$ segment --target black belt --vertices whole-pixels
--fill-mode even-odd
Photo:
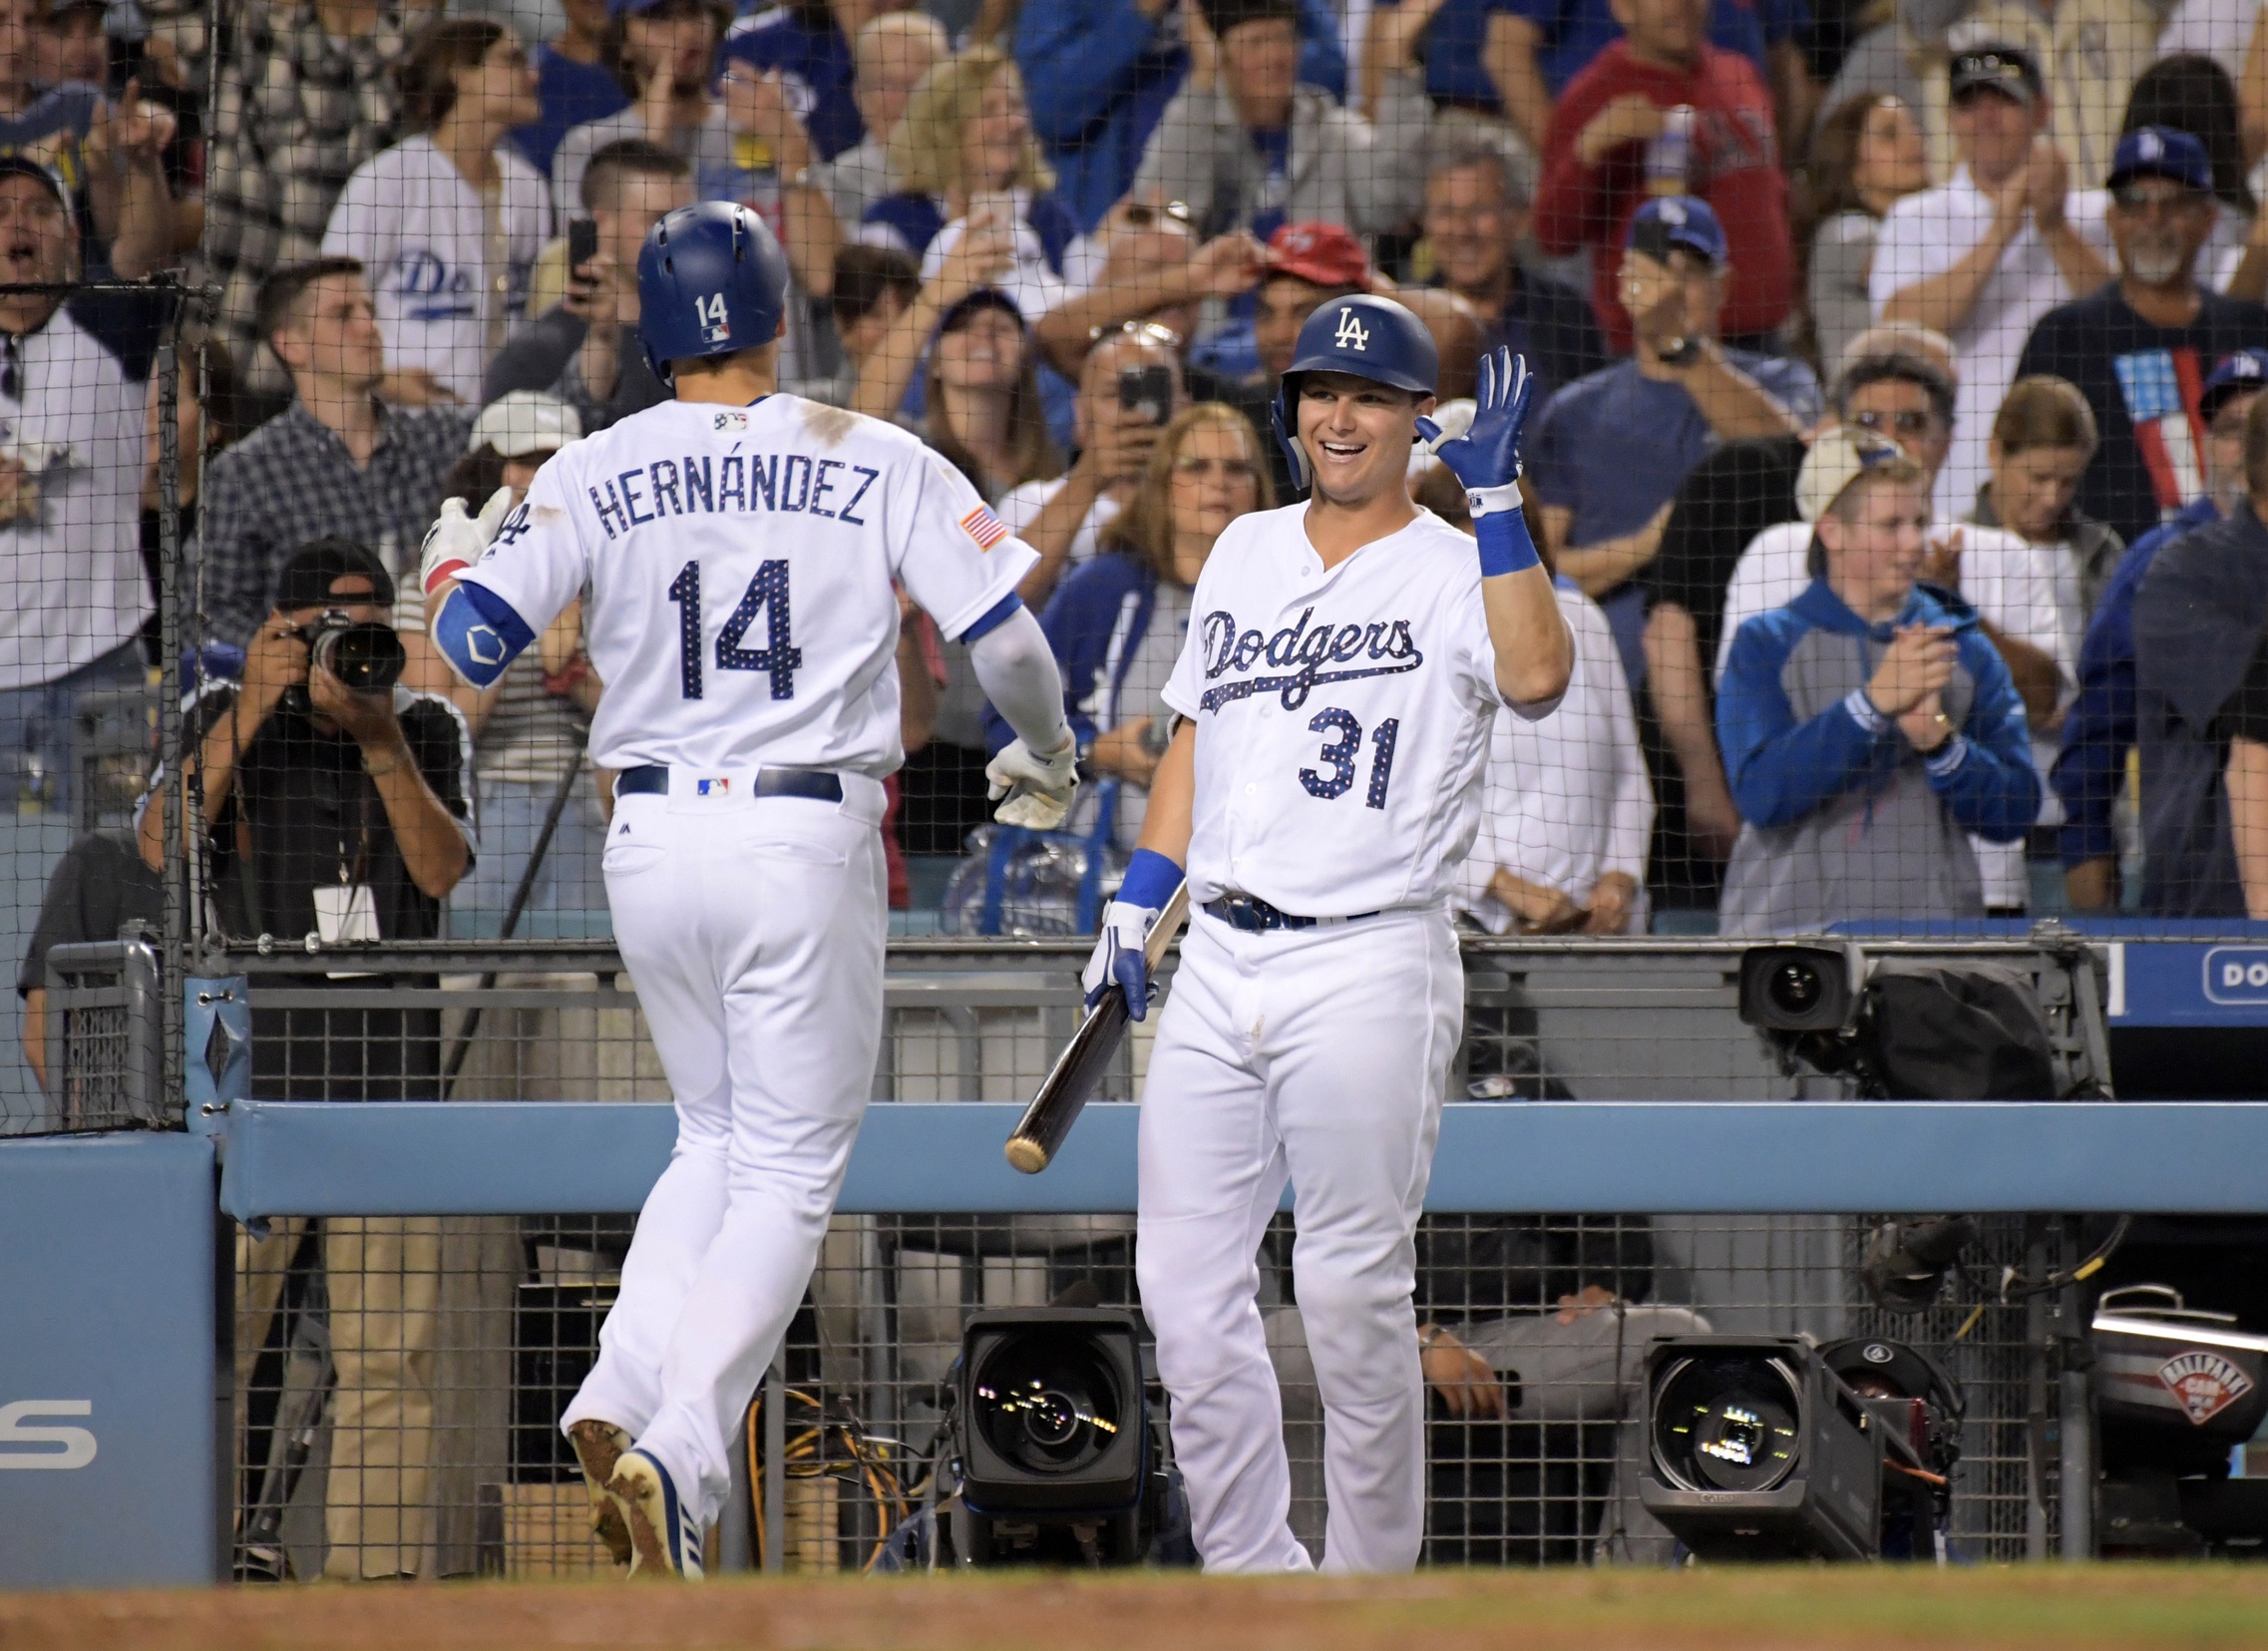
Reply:
[[[753,794],[760,797],[782,796],[841,803],[845,794],[840,774],[833,771],[806,768],[764,766],[757,773]],[[670,769],[665,765],[649,765],[626,769],[618,775],[615,785],[616,796],[639,794],[668,794]]]
[[[1302,916],[1285,912],[1259,897],[1243,894],[1230,894],[1206,902],[1202,908],[1206,913],[1240,931],[1256,933],[1280,930],[1299,931],[1359,921],[1378,915],[1376,910],[1338,918]]]

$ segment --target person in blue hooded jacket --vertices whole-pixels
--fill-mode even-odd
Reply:
[[[1981,919],[1986,905],[1970,833],[1990,842],[2020,841],[2039,813],[2042,793],[2021,698],[2009,671],[1965,602],[1917,579],[1932,518],[1929,476],[1894,446],[1838,428],[1822,435],[1807,458],[1798,491],[1824,556],[1825,572],[1789,605],[1746,621],[1735,635],[1716,706],[1717,733],[1741,825],[1719,906],[1719,932],[1739,936],[1815,933],[1838,921]]]
[[[1137,493],[1099,535],[1105,553],[1076,568],[1059,587],[1040,618],[1065,685],[1066,712],[1078,745],[1081,768],[1095,784],[1084,794],[1068,828],[1085,834],[1094,828],[1092,798],[1115,792],[1114,841],[1130,849],[1141,827],[1150,776],[1165,748],[1172,713],[1161,699],[1191,622],[1194,586],[1221,532],[1239,516],[1275,507],[1274,487],[1259,435],[1239,409],[1212,401],[1185,408],[1162,431]],[[1006,722],[986,706],[987,747],[998,749],[1012,736]]]

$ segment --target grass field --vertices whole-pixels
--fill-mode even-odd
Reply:
[[[865,1582],[737,1579],[695,1588],[608,1583],[536,1585],[475,1583],[124,1593],[0,1595],[0,1651],[512,1651],[542,1647],[863,1651],[1318,1651],[1359,1646],[1401,1651],[1684,1651],[1963,1647],[1989,1651],[2079,1651],[2094,1647],[2268,1647],[2268,1568],[2120,1566],[1928,1570],[1885,1567],[1730,1569],[1683,1572],[1431,1573],[1391,1580],[1278,1579],[1244,1581],[1156,1575],[968,1577]]]

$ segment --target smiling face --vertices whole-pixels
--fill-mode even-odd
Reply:
[[[2196,257],[2213,228],[2216,210],[2212,197],[2168,179],[2147,177],[2127,180],[2112,191],[2107,221],[2124,276],[2144,286],[2188,284]]]
[[[1933,478],[1943,466],[1950,449],[1951,425],[1940,416],[1926,387],[1912,380],[1887,378],[1868,383],[1849,393],[1844,420],[1895,442]]]
[[[1005,393],[1014,389],[1023,364],[1024,332],[1017,322],[998,307],[986,303],[968,311],[957,325],[938,338],[934,364],[942,386],[958,391],[986,391]]]
[[[2033,141],[2043,126],[2044,115],[2034,108],[1988,88],[1973,88],[1952,102],[1949,119],[1959,152],[1977,183],[1989,191],[2006,182],[2031,154]]]
[[[1826,555],[1828,583],[1838,597],[1859,618],[1880,622],[1901,611],[1920,571],[1932,518],[1928,484],[1860,477],[1815,526]]]
[[[965,124],[962,134],[964,176],[969,190],[997,190],[1013,186],[1021,170],[1029,139],[1029,124],[1019,78],[1010,67],[1004,66],[986,85],[976,116]]]
[[[1410,452],[1416,437],[1415,418],[1432,409],[1434,399],[1336,371],[1302,374],[1296,413],[1299,437],[1314,473],[1314,493],[1335,505],[1354,506],[1372,502],[1394,489],[1405,489]]]
[[[1492,167],[1477,165],[1444,170],[1426,180],[1423,224],[1441,273],[1451,288],[1469,296],[1489,292],[1505,271],[1530,225],[1527,209],[1506,200],[1499,175]]]

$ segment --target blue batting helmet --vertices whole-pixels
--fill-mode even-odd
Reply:
[[[1302,325],[1292,362],[1283,375],[1274,409],[1276,432],[1287,453],[1295,480],[1306,487],[1308,472],[1304,453],[1298,448],[1296,408],[1302,376],[1311,370],[1339,372],[1385,384],[1423,396],[1433,395],[1437,387],[1438,351],[1430,331],[1412,311],[1392,299],[1363,292],[1326,300]]]
[[[668,211],[649,231],[638,255],[639,339],[650,366],[662,383],[671,383],[669,362],[733,352],[770,342],[780,333],[788,281],[786,260],[772,232],[754,211],[730,203],[706,202]]]

